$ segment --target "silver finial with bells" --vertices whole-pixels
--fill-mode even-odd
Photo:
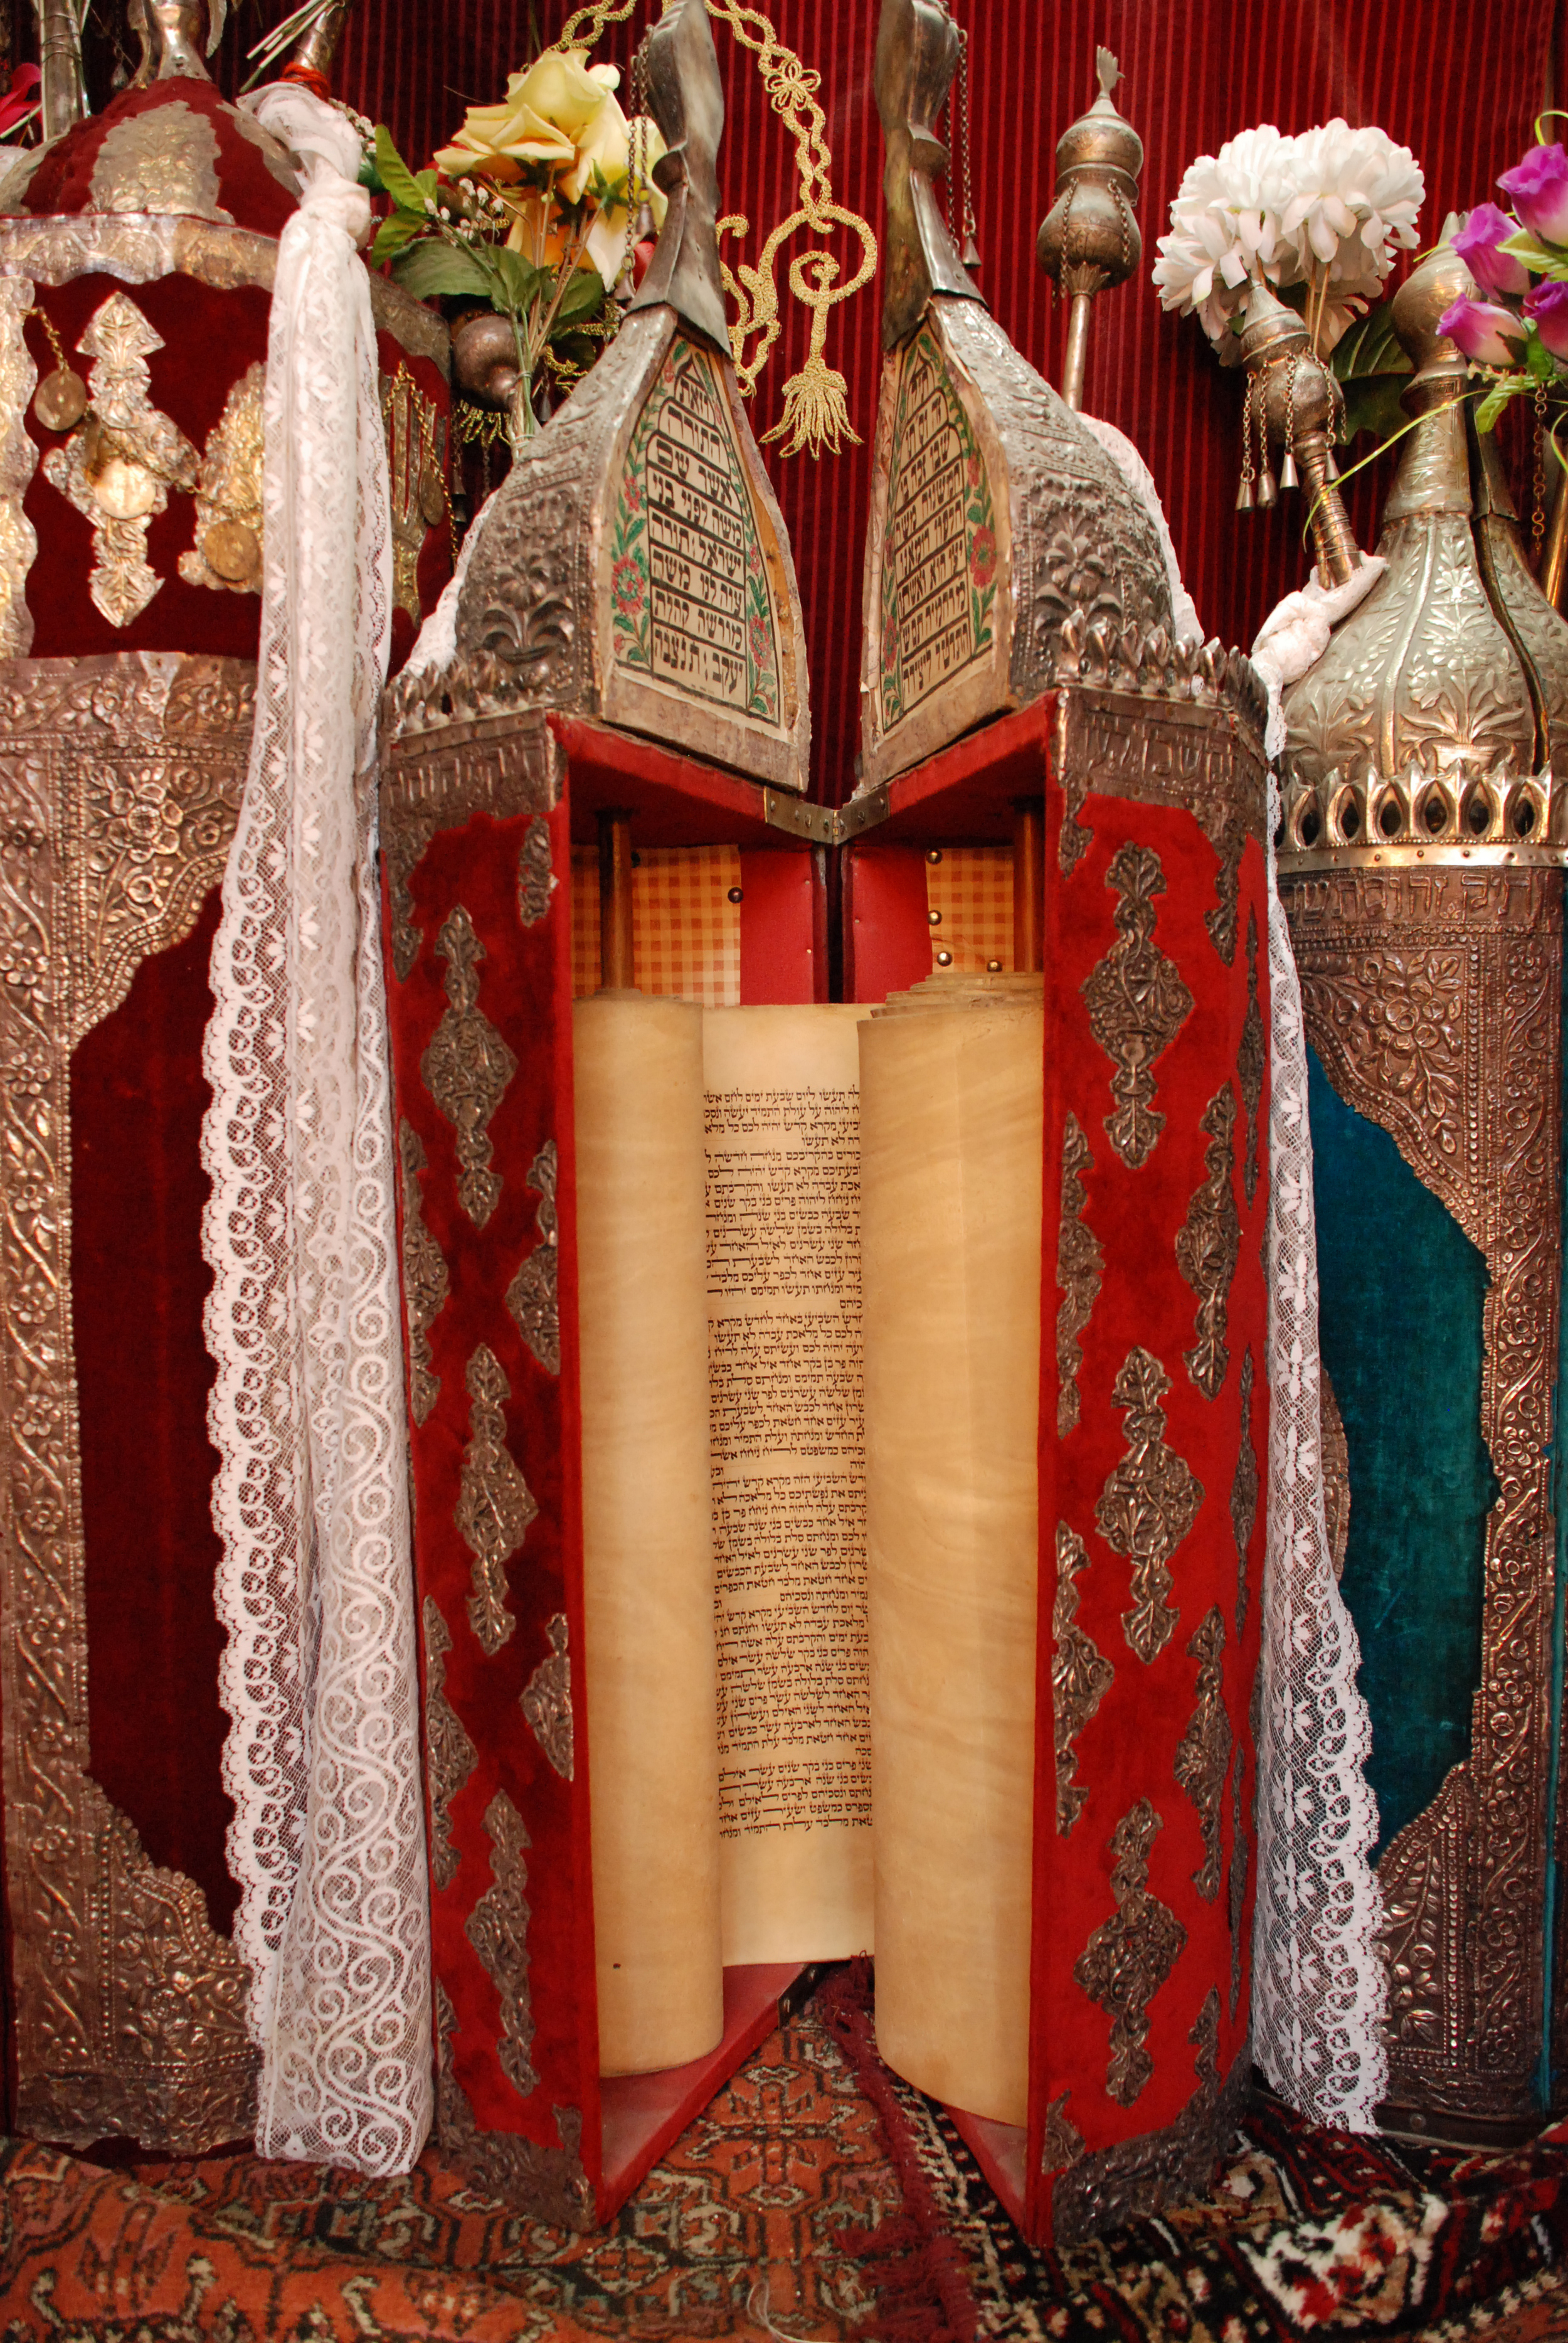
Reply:
[[[1121,77],[1116,57],[1101,46],[1096,57],[1100,93],[1091,106],[1063,133],[1057,145],[1058,176],[1052,206],[1038,231],[1036,255],[1041,268],[1071,304],[1060,396],[1074,412],[1081,408],[1091,304],[1097,295],[1122,282],[1139,267],[1142,237],[1133,216],[1143,156],[1142,140],[1116,107],[1110,93]]]

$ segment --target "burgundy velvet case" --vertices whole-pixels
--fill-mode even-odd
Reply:
[[[423,1628],[443,2147],[522,2209],[579,2226],[605,2217],[771,2021],[781,1973],[729,1972],[726,2040],[712,2058],[668,2076],[601,2084],[598,2075],[584,1686],[573,1197],[569,844],[592,840],[598,810],[629,809],[639,845],[739,844],[742,858],[741,994],[747,1003],[827,998],[827,842],[841,842],[845,990],[874,1001],[931,972],[922,860],[927,846],[1007,840],[1019,798],[1045,799],[1046,1112],[1036,1878],[1029,2133],[960,2118],[1001,2196],[1034,2237],[1082,2236],[1205,2181],[1246,2077],[1253,1776],[1249,1704],[1257,1652],[1268,1401],[1263,1375],[1267,973],[1261,751],[1235,720],[1111,692],[1064,691],[992,726],[837,817],[581,719],[478,720],[397,752],[384,779],[390,1007],[400,1152],[418,1592]],[[485,1504],[506,1515],[511,1466],[538,1505],[505,1571],[516,1633],[487,1658],[467,1624]],[[508,1295],[555,1283],[559,1362],[542,1363]],[[429,1087],[437,1057],[467,1065],[467,1106],[443,1112]],[[538,1731],[542,1691],[569,1687],[570,1742]],[[481,1227],[459,1199],[479,1155],[498,1191]],[[1129,1095],[1145,1117],[1129,1164],[1106,1136]],[[486,1916],[506,1894],[519,1931],[500,1957]],[[1096,1272],[1085,1286],[1074,1222],[1092,1234]],[[1078,1391],[1078,1423],[1060,1431],[1063,1378]],[[1155,1048],[1150,998],[1177,1016]],[[1142,1657],[1123,1623],[1153,1614]]]

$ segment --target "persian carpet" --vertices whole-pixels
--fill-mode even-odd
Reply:
[[[1022,2246],[945,2116],[875,2061],[866,1978],[849,1969],[830,1975],[807,2008],[770,2037],[650,2176],[607,2230],[586,2239],[512,2217],[466,2187],[428,2150],[407,2180],[383,2181],[236,2155],[196,2160],[141,2159],[111,2169],[19,2139],[0,2149],[0,2343],[568,2343],[621,2337],[654,2343],[726,2337],[741,2343],[1300,2343],[1300,2338],[1489,2337],[1489,2343],[1568,2343],[1568,2299],[1556,2273],[1568,2260],[1568,2125],[1511,2157],[1473,2157],[1311,2131],[1266,2098],[1248,2119],[1209,2201],[1060,2254]]]

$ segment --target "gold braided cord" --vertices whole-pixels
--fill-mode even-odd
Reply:
[[[838,229],[851,231],[859,240],[859,260],[853,275],[840,284],[840,262],[830,253],[815,246],[791,258],[787,277],[791,293],[812,315],[808,353],[801,369],[785,382],[783,417],[763,438],[784,441],[781,454],[839,452],[843,437],[860,444],[849,422],[846,378],[826,361],[828,313],[870,281],[878,263],[878,242],[869,221],[833,201],[823,112],[817,96],[821,76],[779,40],[769,17],[744,0],[705,0],[710,15],[729,25],[742,45],[754,53],[770,104],[794,142],[799,203],[769,235],[754,266],[737,258],[734,269],[720,256],[721,279],[738,311],[730,328],[732,355],[741,392],[749,398],[781,329],[776,273],[780,250],[801,229],[825,237]],[[638,0],[594,0],[572,13],[555,45],[558,48],[592,46],[608,24],[623,21],[634,12]],[[746,216],[730,213],[718,222],[718,235],[743,238],[750,230]]]

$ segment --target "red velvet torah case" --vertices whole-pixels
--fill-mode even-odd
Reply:
[[[521,2208],[579,2227],[605,2217],[767,2026],[790,1972],[728,1971],[725,2041],[712,2057],[667,2076],[599,2080],[583,1671],[582,1574],[573,1163],[571,848],[591,842],[600,811],[624,811],[641,850],[729,846],[739,851],[741,1001],[823,1001],[841,964],[843,998],[874,1002],[932,972],[931,873],[1012,841],[1020,803],[1037,809],[1046,1015],[1034,1916],[1028,2132],[956,2115],[986,2170],[1029,2236],[1066,2242],[1204,2186],[1247,2081],[1254,1772],[1251,1720],[1263,1544],[1267,960],[1260,717],[1239,672],[1207,693],[1067,687],[982,729],[836,815],[592,720],[534,713],[455,722],[394,744],[384,769],[382,824],[427,1733],[442,2147]],[[489,1657],[463,1626],[476,1552],[463,1484],[477,1445],[511,1459],[539,1507],[506,1573],[517,1633]],[[469,1021],[466,1045],[499,1194],[481,1229],[459,1209],[464,1125],[437,1109],[421,1070],[437,1028],[452,1012]],[[483,1957],[466,1925],[492,1879],[491,1803],[503,1791],[526,1832],[526,1912],[508,1975]],[[555,1280],[559,1352],[543,1363],[508,1303],[520,1279],[536,1293]],[[508,2001],[523,1995],[532,2021],[531,2090],[508,2077]],[[477,940],[459,976],[437,940],[460,902]],[[553,1734],[537,1723],[552,1686],[559,1707]]]

